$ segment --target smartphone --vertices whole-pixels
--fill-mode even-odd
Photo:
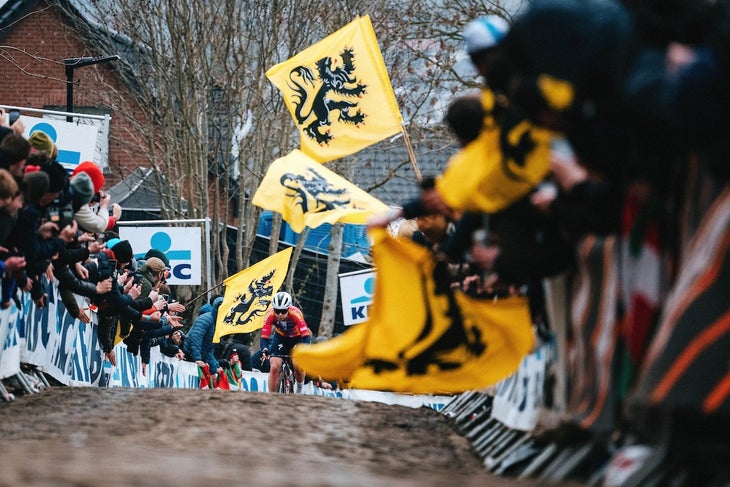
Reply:
[[[10,109],[8,117],[8,121],[9,125],[12,125],[19,119],[20,115],[20,111],[17,109]]]
[[[134,285],[138,285],[141,281],[142,277],[142,275],[138,274],[134,274],[133,279],[133,283]]]

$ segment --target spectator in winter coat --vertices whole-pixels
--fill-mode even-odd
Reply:
[[[220,366],[214,355],[214,350],[213,339],[215,332],[218,310],[223,301],[223,296],[215,297],[212,304],[206,304],[201,307],[201,313],[194,322],[189,330],[183,346],[183,350],[185,354],[186,360],[197,363],[201,367],[209,366],[211,374],[211,379],[214,380],[214,375],[220,372]]]

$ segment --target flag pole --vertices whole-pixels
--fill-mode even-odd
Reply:
[[[412,164],[417,181],[420,183],[422,182],[422,177],[421,172],[418,166],[411,142],[407,132],[404,125],[402,127],[402,131],[403,137],[409,157],[411,164]]]

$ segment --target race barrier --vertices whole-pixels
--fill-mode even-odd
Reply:
[[[95,313],[90,313],[91,323],[86,324],[70,315],[60,298],[55,283],[44,283],[48,301],[46,307],[38,308],[27,293],[21,293],[20,308],[12,301],[10,307],[0,311],[0,379],[12,380],[28,392],[37,392],[45,374],[64,385],[75,387],[179,388],[200,389],[200,381],[197,364],[163,356],[157,347],[151,350],[149,366],[144,374],[140,356],[131,354],[121,340],[115,346],[116,366],[105,360],[98,339]],[[303,390],[305,394],[354,400],[378,402],[415,408],[428,407],[438,412],[444,409],[454,396],[413,395],[353,389],[333,390],[316,387],[309,381]],[[231,383],[231,389],[247,392],[268,392],[268,373],[244,370],[239,384]],[[85,297],[76,296],[80,308],[88,308],[89,304]],[[13,399],[0,381],[0,394],[7,400]]]

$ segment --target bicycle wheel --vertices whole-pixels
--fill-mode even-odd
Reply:
[[[277,392],[283,394],[290,394],[292,391],[292,387],[289,370],[286,366],[283,366],[280,371],[277,386]]]

